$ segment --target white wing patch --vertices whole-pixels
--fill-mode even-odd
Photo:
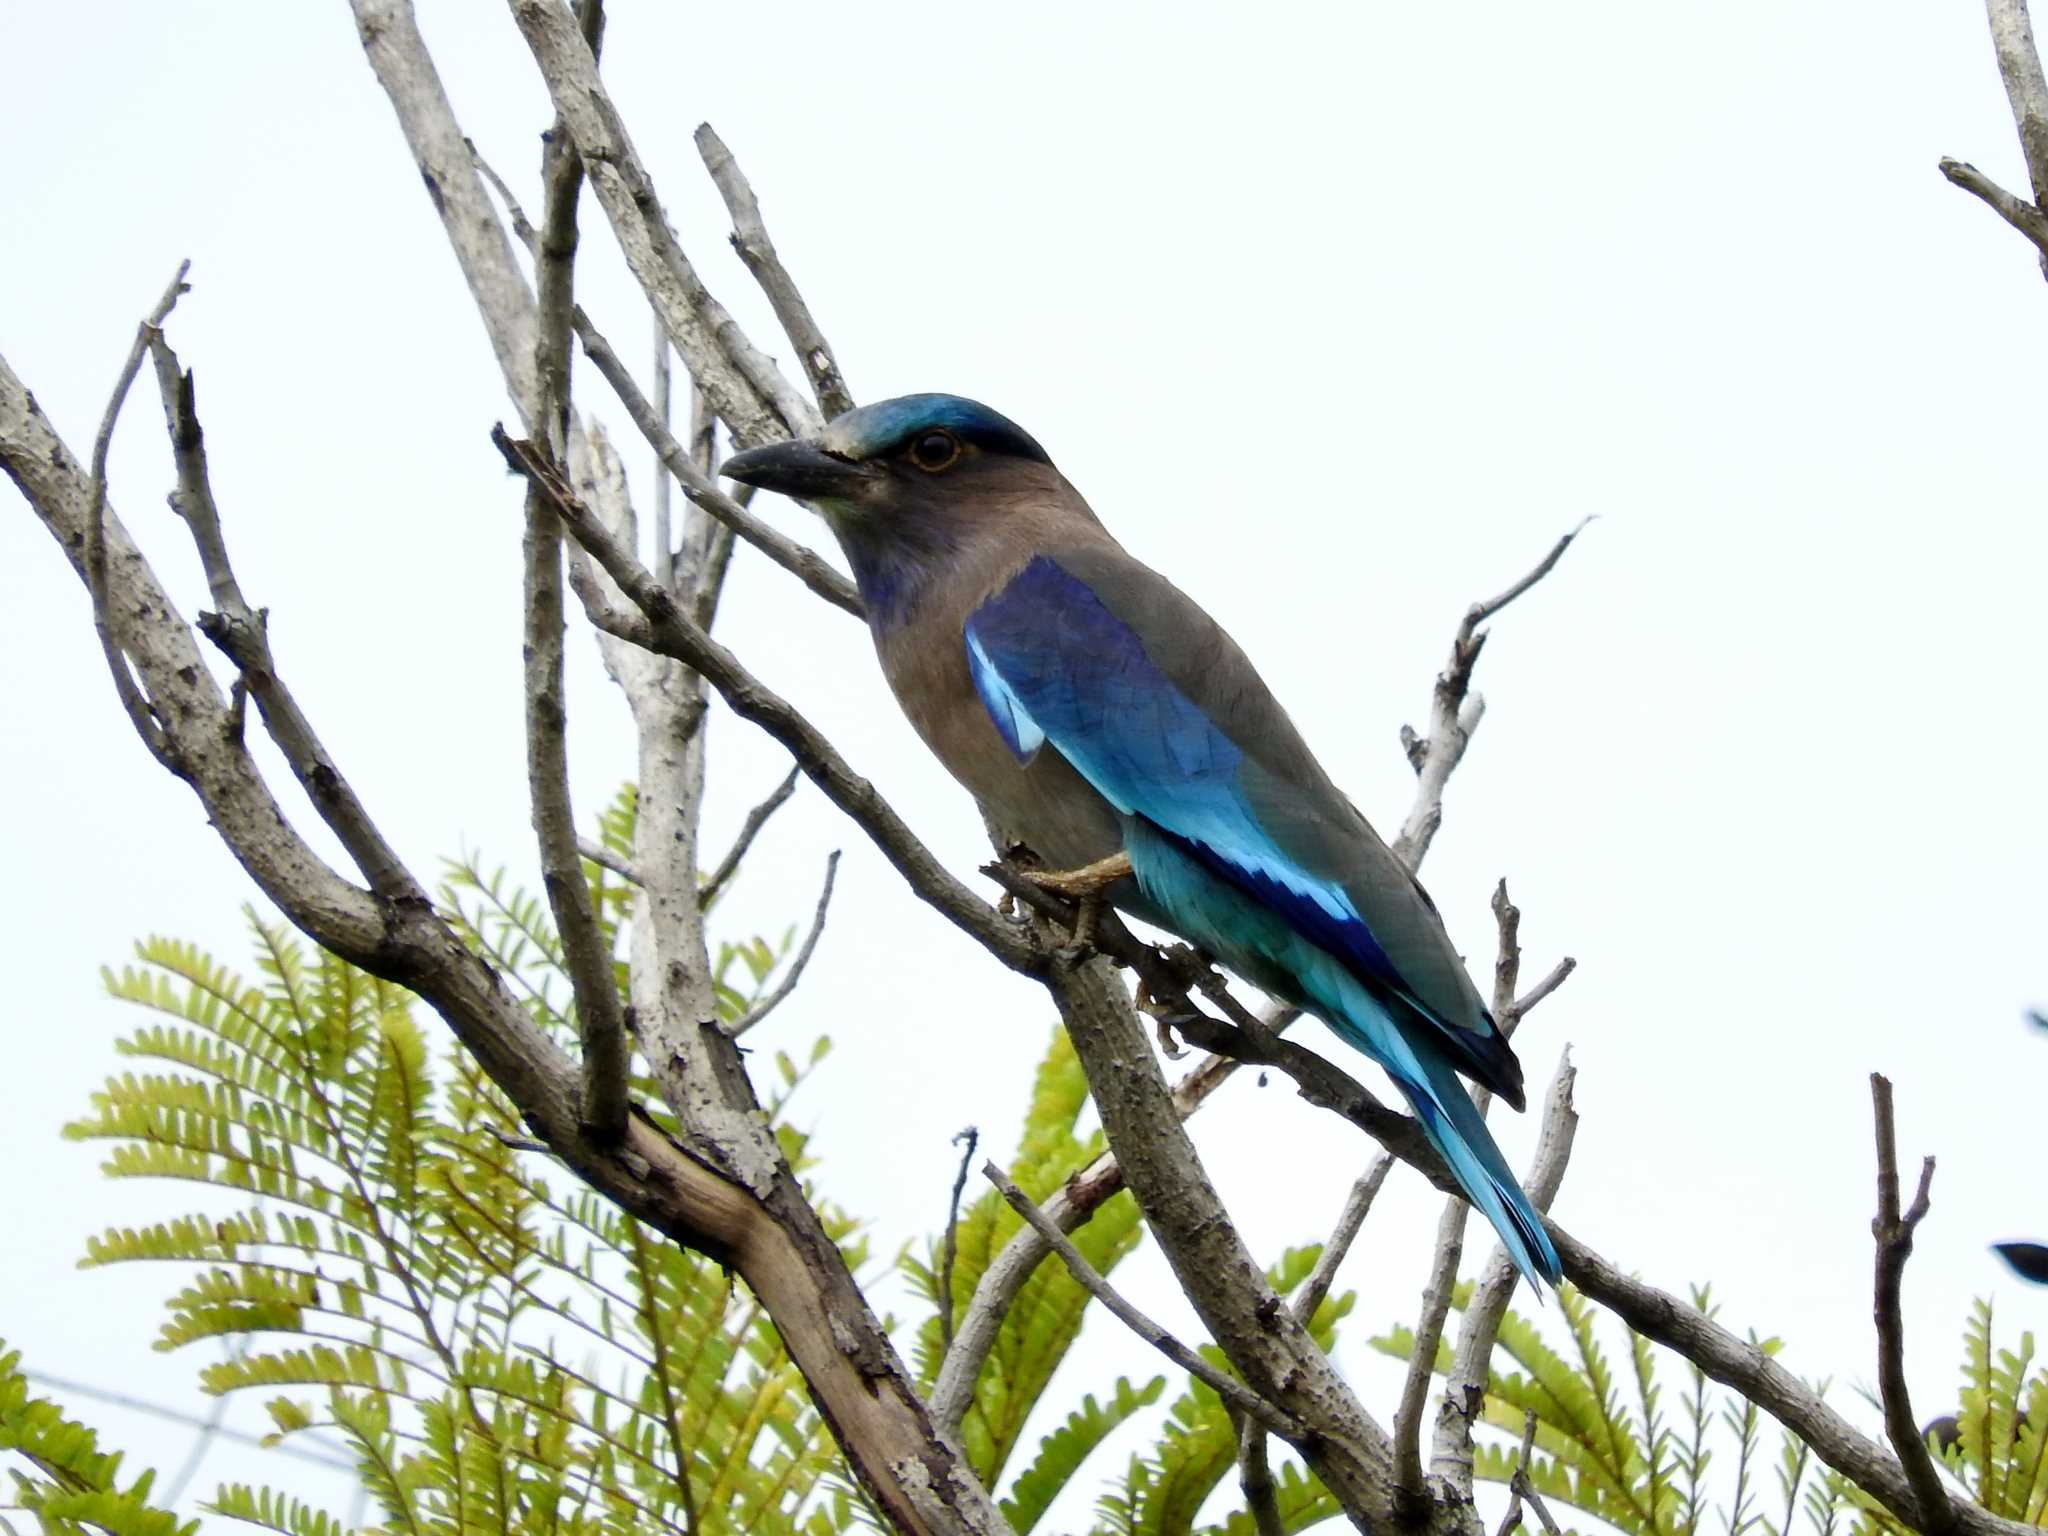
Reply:
[[[1028,763],[1046,740],[1044,733],[1000,674],[970,629],[965,636],[971,676],[985,709],[1014,756],[1021,762]]]

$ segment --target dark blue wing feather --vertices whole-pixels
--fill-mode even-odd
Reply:
[[[1223,878],[1281,910],[1304,936],[1335,954],[1371,984],[1407,998],[1408,988],[1342,888],[1303,871],[1260,824],[1239,783],[1243,752],[1156,665],[1139,639],[1083,582],[1041,555],[971,615],[965,626],[970,665],[984,704],[1014,752],[1027,755],[1020,742],[1049,740],[1104,797],[1126,814],[1139,815],[1188,844],[1195,857]]]

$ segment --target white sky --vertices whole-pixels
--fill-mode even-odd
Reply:
[[[2048,1048],[2019,1018],[2047,994],[2039,446],[2048,295],[2022,241],[1934,171],[1944,152],[2024,184],[1979,9],[1806,0],[1697,5],[1198,7],[663,6],[617,0],[606,72],[690,251],[758,341],[786,354],[736,257],[688,136],[707,117],[739,156],[860,397],[938,388],[978,395],[1026,424],[1121,537],[1228,624],[1367,814],[1391,831],[1411,790],[1395,730],[1421,717],[1456,618],[1589,512],[1601,517],[1551,581],[1502,618],[1479,679],[1492,707],[1451,795],[1426,882],[1483,970],[1492,880],[1510,878],[1534,976],[1567,951],[1582,969],[1522,1037],[1532,1085],[1572,1043],[1584,1123],[1558,1213],[1571,1230],[1666,1288],[1712,1279],[1732,1325],[1783,1335],[1797,1372],[1870,1381],[1868,1071],[1896,1076],[1904,1152],[1942,1158],[1909,1280],[1910,1354],[1923,1419],[1946,1407],[1967,1299],[1993,1292],[2011,1329],[2048,1320],[2048,1295],[2007,1279],[1985,1245],[2048,1231],[2037,1145]],[[518,498],[486,436],[507,410],[485,339],[343,4],[128,4],[6,7],[0,51],[0,347],[82,457],[134,327],[183,255],[195,268],[171,337],[194,369],[231,545],[294,686],[353,782],[418,871],[463,848],[528,862],[518,702]],[[0,494],[0,667],[11,708],[0,742],[10,1069],[0,1080],[0,1333],[41,1370],[178,1399],[203,1360],[147,1354],[168,1273],[73,1272],[86,1232],[192,1200],[103,1182],[95,1150],[60,1142],[133,1020],[97,995],[96,968],[151,930],[197,939],[240,964],[245,885],[187,792],[149,762],[113,701],[72,575],[23,506]],[[768,831],[725,915],[737,934],[802,920],[826,850],[846,847],[837,912],[805,987],[759,1043],[838,1042],[804,1104],[834,1197],[873,1218],[880,1252],[940,1220],[957,1129],[975,1122],[1007,1153],[1051,1010],[908,896],[878,856],[807,787]],[[893,710],[859,628],[743,554],[720,628],[763,677],[798,701],[961,871],[980,858],[978,820]],[[1246,1081],[1201,1115],[1196,1139],[1259,1253],[1321,1235],[1369,1150],[1350,1129]],[[421,18],[467,131],[530,193],[546,99],[502,7],[431,0]],[[1343,1278],[1364,1293],[1343,1362],[1386,1411],[1391,1379],[1361,1341],[1414,1308],[1436,1204],[1397,1174]],[[147,377],[114,453],[114,499],[191,614],[204,586],[163,496],[171,476]],[[631,769],[626,715],[586,656],[571,704],[580,805],[593,811]],[[778,751],[729,716],[716,720],[712,844],[782,772]],[[627,354],[645,357],[646,317],[589,200],[583,299]],[[1105,1327],[1057,1400],[1154,1365]],[[142,1464],[176,1464],[184,1433],[90,1410]],[[1183,1331],[1193,1323],[1149,1251],[1125,1271],[1138,1297]],[[259,1474],[321,1496],[319,1482],[221,1450],[194,1483]],[[582,402],[631,434],[592,376]],[[824,532],[780,502],[767,511],[813,542]],[[1503,1137],[1519,1163],[1534,1128],[1510,1119]]]

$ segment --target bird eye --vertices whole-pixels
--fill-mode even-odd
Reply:
[[[911,442],[909,457],[921,470],[934,473],[947,469],[961,456],[960,442],[949,431],[933,430],[920,434]]]

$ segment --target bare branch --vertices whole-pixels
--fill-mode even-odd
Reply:
[[[1924,1159],[1912,1205],[1901,1211],[1892,1084],[1883,1075],[1871,1074],[1878,1175],[1878,1211],[1871,1228],[1875,1244],[1874,1312],[1878,1343],[1879,1382],[1887,1435],[1910,1483],[1917,1510],[1914,1527],[1930,1536],[1941,1536],[1953,1527],[1952,1504],[1913,1412],[1904,1366],[1904,1327],[1901,1311],[1902,1279],[1918,1224],[1928,1214],[1935,1159]]]
[[[751,186],[728,149],[708,122],[697,128],[694,142],[734,221],[733,246],[764,291],[786,336],[795,348],[826,418],[851,410],[854,403],[831,348],[802,295],[773,246]]]
[[[641,432],[677,480],[686,496],[832,605],[860,618],[865,610],[851,581],[815,552],[782,534],[725,493],[693,463],[689,454],[658,417],[606,338],[578,311],[577,332],[586,354],[611,386]]]
[[[2037,206],[2008,191],[1969,163],[1945,157],[1937,163],[1941,173],[1953,184],[1982,200],[2043,253],[2044,260],[2048,260],[2048,219]]]
[[[1429,734],[1421,739],[1404,727],[1402,743],[1419,780],[1417,798],[1392,846],[1395,855],[1412,869],[1418,866],[1441,821],[1443,788],[1460,760],[1484,712],[1484,699],[1470,692],[1471,675],[1488,636],[1479,627],[1547,576],[1589,521],[1590,517],[1557,541],[1535,568],[1496,597],[1470,606],[1455,635],[1449,663],[1435,681]]]
[[[1431,1266],[1421,1300],[1413,1343],[1393,1426],[1397,1477],[1401,1491],[1415,1511],[1425,1510],[1428,1494],[1424,1478],[1420,1447],[1422,1418],[1461,1260],[1470,1205],[1457,1195],[1445,1199],[1438,1223]]]
[[[791,798],[800,774],[800,769],[793,768],[766,798],[749,811],[732,845],[713,871],[703,882],[698,895],[700,907],[708,908],[735,874],[757,835],[775,811]]]
[[[85,536],[84,570],[95,630],[121,705],[146,748],[167,770],[179,772],[162,730],[153,717],[113,633],[105,599],[106,584],[104,523],[107,497],[107,463],[115,427],[153,333],[159,330],[182,294],[188,291],[189,258],[181,262],[154,309],[141,323],[105,409],[93,446],[90,476],[90,506]]]
[[[984,1164],[983,1173],[1021,1217],[1045,1239],[1082,1287],[1131,1330],[1174,1363],[1215,1391],[1225,1404],[1275,1432],[1296,1439],[1303,1431],[1286,1412],[1250,1390],[1243,1382],[1213,1366],[1125,1300],[1012,1180],[992,1161]]]
[[[559,0],[508,0],[510,9],[588,171],[592,187],[608,217],[631,270],[654,307],[695,381],[705,389],[743,447],[808,433],[823,424],[815,408],[746,337],[721,304],[706,289],[669,228],[655,187],[599,77],[594,57]]]
[[[953,1143],[962,1146],[962,1153],[950,1196],[948,1218],[945,1226],[936,1300],[942,1348],[951,1348],[954,1313],[952,1285],[956,1262],[959,1212],[972,1158],[978,1145],[979,1133],[976,1127],[968,1126],[954,1136]]]
[[[1509,1005],[1505,1012],[1517,1025],[1539,1004],[1551,995],[1576,970],[1577,960],[1568,956],[1561,959],[1545,977]],[[1512,1027],[1504,1023],[1503,1028]]]
[[[1308,1325],[1332,1287],[1337,1270],[1344,1260],[1393,1164],[1393,1158],[1382,1151],[1352,1186],[1335,1227],[1309,1276],[1294,1297],[1292,1305],[1298,1319]]]
[[[1230,1220],[1168,1090],[1142,1021],[1105,954],[1083,959],[1063,949],[1041,971],[1091,1086],[1104,1131],[1151,1232],[1201,1322],[1249,1388],[1299,1424],[1301,1433],[1287,1436],[1354,1522],[1380,1529],[1396,1515],[1389,1493],[1391,1458],[1387,1439],[1305,1327],[1278,1298]],[[1122,927],[1107,911],[1100,918],[1105,930]]]
[[[630,884],[639,885],[644,883],[630,860],[595,841],[587,838],[579,838],[577,844],[578,853],[581,857],[618,875]]]
[[[2037,207],[2048,207],[2048,82],[2034,38],[2026,0],[1987,0],[1987,12],[1999,69],[2020,140]]]
[[[321,817],[342,844],[373,891],[388,901],[426,904],[427,896],[381,833],[323,745],[281,675],[269,647],[266,613],[247,604],[231,568],[209,475],[192,374],[183,370],[161,331],[151,331],[149,342],[177,465],[178,487],[170,502],[190,529],[213,598],[221,608],[200,614],[197,629],[235,665],[249,696],[255,699],[268,732]],[[239,742],[239,724],[230,716],[220,727]]]
[[[1971,164],[1945,157],[1938,163],[1942,174],[1952,183],[1982,200],[2036,247],[2044,276],[2048,276],[2048,84],[2032,31],[2027,0],[1985,0],[1997,63],[2020,141],[2033,196],[2031,202],[2006,190]]]
[[[684,529],[692,550],[695,585],[693,616],[701,629],[712,629],[737,541],[733,525],[705,515],[703,508],[693,508],[699,515],[689,521]],[[716,414],[703,390],[691,387],[690,458],[709,482],[716,485]],[[736,506],[749,511],[758,488],[742,484],[731,494]]]
[[[1521,1520],[1521,1512],[1525,1501],[1536,1513],[1548,1536],[1562,1536],[1557,1523],[1540,1494],[1535,1488],[1528,1472],[1538,1418],[1535,1410],[1530,1410],[1526,1417],[1523,1437],[1509,1482],[1510,1499],[1497,1530],[1497,1536],[1512,1536]]]
[[[705,439],[709,417],[697,419],[693,411],[692,446],[687,448],[672,435],[667,410],[648,400],[615,349],[579,306],[571,317],[583,351],[611,387],[640,432],[692,502],[800,580],[818,596],[859,618],[865,611],[853,583],[816,552],[791,539],[751,513],[752,487],[744,488],[737,497],[725,494],[711,477],[708,450],[700,456],[691,450]],[[498,193],[521,240],[532,250],[538,250],[538,237],[508,186],[471,145],[469,149],[473,164]],[[708,627],[708,612],[699,617],[699,627]],[[666,336],[657,313],[657,333]],[[693,404],[700,391],[693,388]]]
[[[823,885],[814,913],[812,924],[802,945],[774,989],[758,1001],[730,1026],[729,1033],[735,1038],[751,1029],[764,1020],[791,995],[800,981],[822,934],[833,891],[841,851],[835,849],[828,857]]]
[[[534,369],[535,300],[504,228],[490,204],[440,78],[418,30],[412,0],[350,0],[368,62],[390,100],[415,161],[476,304],[516,409],[530,432],[539,429],[539,382]]]
[[[524,541],[525,635],[525,721],[530,807],[546,892],[575,998],[583,1055],[583,1111],[592,1134],[602,1141],[623,1137],[628,1109],[630,1058],[612,955],[599,926],[577,843],[567,760],[561,529],[544,493],[528,484]],[[583,182],[583,170],[559,119],[546,141],[543,166],[544,210],[537,256],[538,290],[534,369],[539,389],[539,418],[556,461],[567,459],[571,412],[570,361],[574,263],[578,241],[576,210]],[[580,0],[578,19],[585,38],[594,49],[602,36],[603,10],[599,0]]]

